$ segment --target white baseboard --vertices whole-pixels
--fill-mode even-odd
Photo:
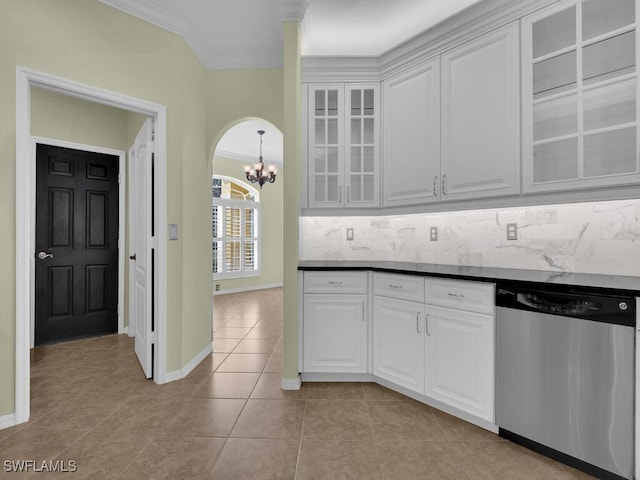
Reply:
[[[169,372],[166,373],[166,383],[181,379],[185,377],[198,365],[213,351],[213,347],[212,343],[210,343],[186,365],[181,369]]]
[[[282,287],[284,283],[272,283],[274,284],[269,284],[253,286],[222,290],[213,292],[214,296],[225,294],[234,293],[238,293],[252,291]]]
[[[293,379],[289,379],[283,378],[281,384],[282,391],[283,390],[299,390],[301,387],[302,382],[301,375],[298,375],[297,378]]]
[[[16,425],[16,418],[15,413],[11,413],[13,414],[3,415],[5,416],[0,416],[0,430],[12,427]]]

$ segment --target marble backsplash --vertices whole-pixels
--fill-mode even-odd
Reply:
[[[426,263],[555,271],[640,276],[640,200],[537,206],[405,215],[330,217],[300,217],[300,260],[356,260],[401,261]],[[506,240],[507,223],[516,223],[518,227],[518,240]],[[438,227],[438,241],[430,241],[430,227]],[[346,241],[347,228],[354,228],[354,240]]]

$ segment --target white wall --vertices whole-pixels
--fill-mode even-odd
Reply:
[[[383,260],[490,267],[507,267],[525,269],[640,276],[640,200],[606,202],[493,209],[408,215],[357,217],[301,217],[300,222],[300,260]],[[518,241],[506,241],[506,223],[518,223]],[[438,241],[429,241],[429,231],[432,226],[438,227]],[[346,230],[349,226],[354,228],[354,241],[346,241]]]

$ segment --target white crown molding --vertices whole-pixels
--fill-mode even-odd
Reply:
[[[248,155],[238,153],[226,150],[216,149],[214,155],[215,156],[237,161],[245,163],[252,165],[257,162],[257,158],[251,157]]]
[[[283,62],[283,56],[281,51],[273,54],[261,54],[245,53],[241,56],[221,56],[207,52],[204,48],[199,53],[194,47],[194,50],[207,69],[257,69],[282,68]]]
[[[214,155],[220,157],[244,163],[250,165],[254,165],[258,161],[257,157],[247,155],[226,150],[220,149],[216,149]],[[272,164],[278,166],[279,169],[282,166],[282,162],[270,160],[264,162],[267,166]]]
[[[290,21],[296,21],[302,23],[305,14],[308,7],[308,3],[304,0],[278,0],[281,16],[283,22]]]
[[[562,0],[519,0],[515,2],[511,0],[484,0],[443,21],[419,35],[388,51],[380,57],[383,78],[387,76],[392,72],[396,73],[404,67],[430,58],[477,36],[516,20],[550,4],[557,3]]]
[[[161,28],[182,36],[189,31],[189,22],[181,18],[174,16],[145,0],[136,0],[136,2],[121,0],[97,0],[102,3],[139,18]]]
[[[305,56],[302,57],[302,82],[369,81],[379,81],[429,60],[449,49],[477,36],[516,20],[535,11],[563,0],[486,0],[476,4],[441,22],[415,37],[401,44],[378,57]]]
[[[207,51],[206,44],[199,36],[195,34],[190,22],[184,19],[171,14],[146,0],[136,0],[134,3],[129,0],[97,0],[100,2],[145,21],[165,30],[175,34],[183,38],[206,67],[211,68],[207,64]]]
[[[102,3],[182,37],[207,69],[281,68],[283,63],[282,52],[278,52],[270,55],[249,53],[239,56],[235,55],[222,57],[210,52],[205,41],[197,35],[189,22],[166,11],[157,7],[147,0],[137,0],[133,2],[129,0],[97,0]],[[294,0],[280,0],[286,3],[299,3]]]
[[[379,81],[380,77],[381,64],[378,57],[336,57],[314,56],[302,57],[302,82],[320,82],[349,81],[358,82]]]

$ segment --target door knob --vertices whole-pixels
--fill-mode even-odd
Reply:
[[[43,260],[49,258],[53,258],[53,254],[42,251],[37,254],[37,255],[40,260]]]
[[[135,261],[136,259],[136,254],[132,254],[134,255],[129,256],[130,259]]]

